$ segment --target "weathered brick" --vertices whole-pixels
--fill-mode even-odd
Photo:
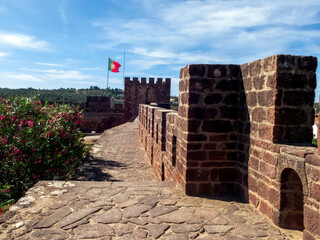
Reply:
[[[188,162],[190,159],[190,161],[192,160],[203,161],[207,160],[207,151],[200,151],[202,150],[196,151],[192,151],[192,152],[188,150],[187,154],[187,158]]]
[[[203,141],[207,140],[207,136],[206,136],[202,134],[196,134],[188,133],[187,137],[187,141]]]
[[[220,133],[224,133],[233,131],[233,126],[231,122],[230,121],[218,120],[211,120],[213,121],[208,120],[203,122],[202,130],[205,132],[211,132]]]
[[[203,78],[196,78],[190,77],[189,82],[189,91],[202,92],[209,89],[212,82],[215,82],[211,79]]]
[[[235,80],[229,80],[231,81],[224,80],[223,81],[219,81],[216,86],[216,88],[222,91],[239,91],[239,87],[240,85],[239,81]]]
[[[217,109],[206,109],[204,115],[203,119],[212,119],[216,118],[216,117],[218,113]]]
[[[265,72],[269,72],[276,71],[277,69],[277,55],[273,55],[273,56],[268,57],[264,59],[264,62],[263,67]]]
[[[260,206],[259,208],[260,212],[261,212],[270,219],[272,219],[273,215],[272,211],[272,207],[267,204],[268,203],[262,200],[260,200]]]
[[[316,57],[308,56],[302,56],[298,57],[298,65],[299,69],[309,71],[315,72],[317,68],[317,59]]]
[[[250,107],[253,107],[257,105],[257,94],[254,92],[249,92],[246,96],[246,102],[247,100],[246,104]]]
[[[278,87],[286,89],[291,89],[289,88],[296,89],[304,89],[307,85],[307,79],[305,75],[303,74],[282,73],[281,73],[282,72],[278,73],[277,84]]]
[[[260,169],[259,168],[259,159],[256,158],[252,156],[250,156],[248,162],[248,166],[253,169],[256,170]]]
[[[258,60],[254,61],[250,63],[249,62],[250,76],[252,77],[260,75],[262,67],[261,66],[261,60]]]
[[[269,152],[265,151],[263,154],[263,161],[266,161],[264,162],[274,165],[278,164],[277,163],[277,159],[276,155],[271,152]]]
[[[204,117],[205,109],[198,107],[189,107],[188,110],[187,117],[189,118],[202,119]]]
[[[235,94],[229,94],[224,97],[223,102],[226,105],[231,105],[235,106],[238,105],[239,101],[239,94],[237,93],[233,93]]]
[[[236,107],[231,107],[223,106],[219,108],[221,115],[222,118],[235,119],[239,118],[238,117],[238,108]]]
[[[209,151],[209,160],[225,160],[226,158],[226,152],[224,151]]]
[[[268,74],[266,83],[267,87],[274,89],[278,86],[277,85],[278,74],[276,73],[270,75],[269,76]]]
[[[255,178],[251,175],[249,175],[248,178],[248,186],[249,190],[256,193],[257,191],[258,183],[256,179],[257,178]]]
[[[261,172],[266,176],[272,179],[275,179],[276,173],[276,167],[273,165],[271,165],[262,161],[260,161],[260,172]]]
[[[320,184],[315,182],[313,184],[312,182],[311,191],[311,197],[315,199],[316,201],[320,202]]]
[[[270,140],[268,141],[273,141],[273,126],[271,125],[261,124],[259,127],[259,137],[263,139]]]
[[[281,98],[281,96],[279,96],[280,92],[276,90],[271,90],[267,91],[262,91],[257,93],[257,96],[258,102],[260,106],[269,107],[274,106],[278,98]]]
[[[218,179],[222,182],[234,182],[236,179],[236,172],[235,168],[220,168],[218,174]]]
[[[243,86],[245,90],[245,91],[249,91],[252,90],[253,83],[252,82],[252,78],[244,78],[243,81]]]
[[[283,104],[287,105],[298,106],[307,105],[312,106],[314,102],[314,99],[315,95],[314,91],[285,91],[284,93],[283,100]]]
[[[210,172],[209,170],[199,169],[187,169],[186,172],[186,179],[189,181],[208,181],[209,179]]]
[[[272,204],[276,209],[280,209],[280,189],[270,188],[269,187],[268,195],[268,199],[271,205]]]
[[[207,69],[206,65],[200,64],[193,64],[189,65],[189,76],[192,77],[205,77],[206,71],[206,67]]]
[[[207,65],[208,67],[208,77],[211,78],[218,78],[225,77],[227,72],[226,65],[219,65],[213,64],[215,65]]]
[[[219,103],[222,99],[222,95],[220,94],[210,94],[206,96],[204,100],[204,103],[209,105],[214,104],[215,104]]]
[[[308,120],[307,115],[305,111],[301,109],[293,108],[282,108],[278,110],[276,110],[276,117],[275,122],[276,124],[287,125],[297,125],[305,123]]]
[[[258,108],[254,108],[252,112],[252,120],[256,122],[260,122],[259,123],[265,120],[266,120],[266,113],[264,109],[260,107],[256,107]]]
[[[320,213],[306,206],[304,206],[304,227],[309,231],[315,234],[320,235],[320,220],[319,222],[320,217]]]

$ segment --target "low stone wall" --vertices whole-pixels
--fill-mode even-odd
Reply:
[[[180,91],[178,112],[147,105],[139,105],[139,134],[158,179],[176,181],[186,194],[196,195],[207,194],[236,196],[243,201],[248,201],[277,225],[286,228],[304,230],[304,239],[315,239],[320,238],[319,172],[320,160],[315,148],[311,146],[314,112],[313,105],[316,82],[315,74],[317,63],[317,58],[285,55],[277,55],[242,65],[188,65],[181,70],[179,87]]]
[[[80,127],[80,130],[84,132],[91,132],[93,131],[98,132],[102,132],[107,129],[117,126],[124,123],[123,116],[125,115],[122,113],[98,113],[100,112],[94,113],[89,113],[89,112],[84,114],[83,122],[82,123]]]

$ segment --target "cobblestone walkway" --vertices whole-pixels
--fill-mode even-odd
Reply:
[[[77,180],[91,180],[89,181],[72,181],[68,182],[56,181],[43,181],[39,182],[5,214],[0,217],[0,239],[47,239],[51,240],[70,239],[99,239],[103,240],[116,239],[161,239],[174,240],[195,239],[199,240],[240,239],[299,239],[302,235],[281,231],[260,215],[247,204],[204,198],[185,196],[181,190],[172,182],[157,182],[144,156],[144,152],[138,141],[137,132],[137,122],[126,124],[105,132],[94,146],[91,158],[81,167]]]

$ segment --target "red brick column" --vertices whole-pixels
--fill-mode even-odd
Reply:
[[[182,144],[178,148],[179,156],[177,160],[177,168],[182,177],[182,186],[187,194],[196,194],[211,193],[220,194],[222,193],[233,194],[235,189],[236,174],[237,146],[237,131],[238,107],[240,80],[240,69],[238,65],[189,65],[180,70],[180,78],[179,89],[180,89],[178,114],[180,119],[180,126],[178,126],[178,137]]]
[[[246,137],[249,144],[248,173],[248,185],[250,202],[278,225],[279,221],[280,197],[280,184],[276,177],[276,173],[278,169],[278,161],[279,146],[274,143],[311,143],[312,137],[312,129],[314,112],[313,108],[314,90],[316,82],[315,75],[315,71],[317,63],[316,58],[285,55],[277,55],[242,65],[241,66],[246,105],[248,109],[248,114],[250,122],[250,130],[248,134],[242,133],[242,137]],[[243,125],[248,120],[243,119],[242,121]]]

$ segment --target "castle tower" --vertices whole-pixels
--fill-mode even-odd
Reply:
[[[170,108],[170,93],[171,79],[167,77],[164,82],[162,78],[157,78],[156,84],[154,81],[154,78],[149,78],[149,82],[147,84],[146,78],[141,78],[141,81],[139,82],[138,78],[134,77],[131,81],[129,77],[126,77],[125,80],[124,105],[124,120],[125,122],[129,120],[133,117],[138,115],[139,104],[144,104],[157,103],[160,107]]]

